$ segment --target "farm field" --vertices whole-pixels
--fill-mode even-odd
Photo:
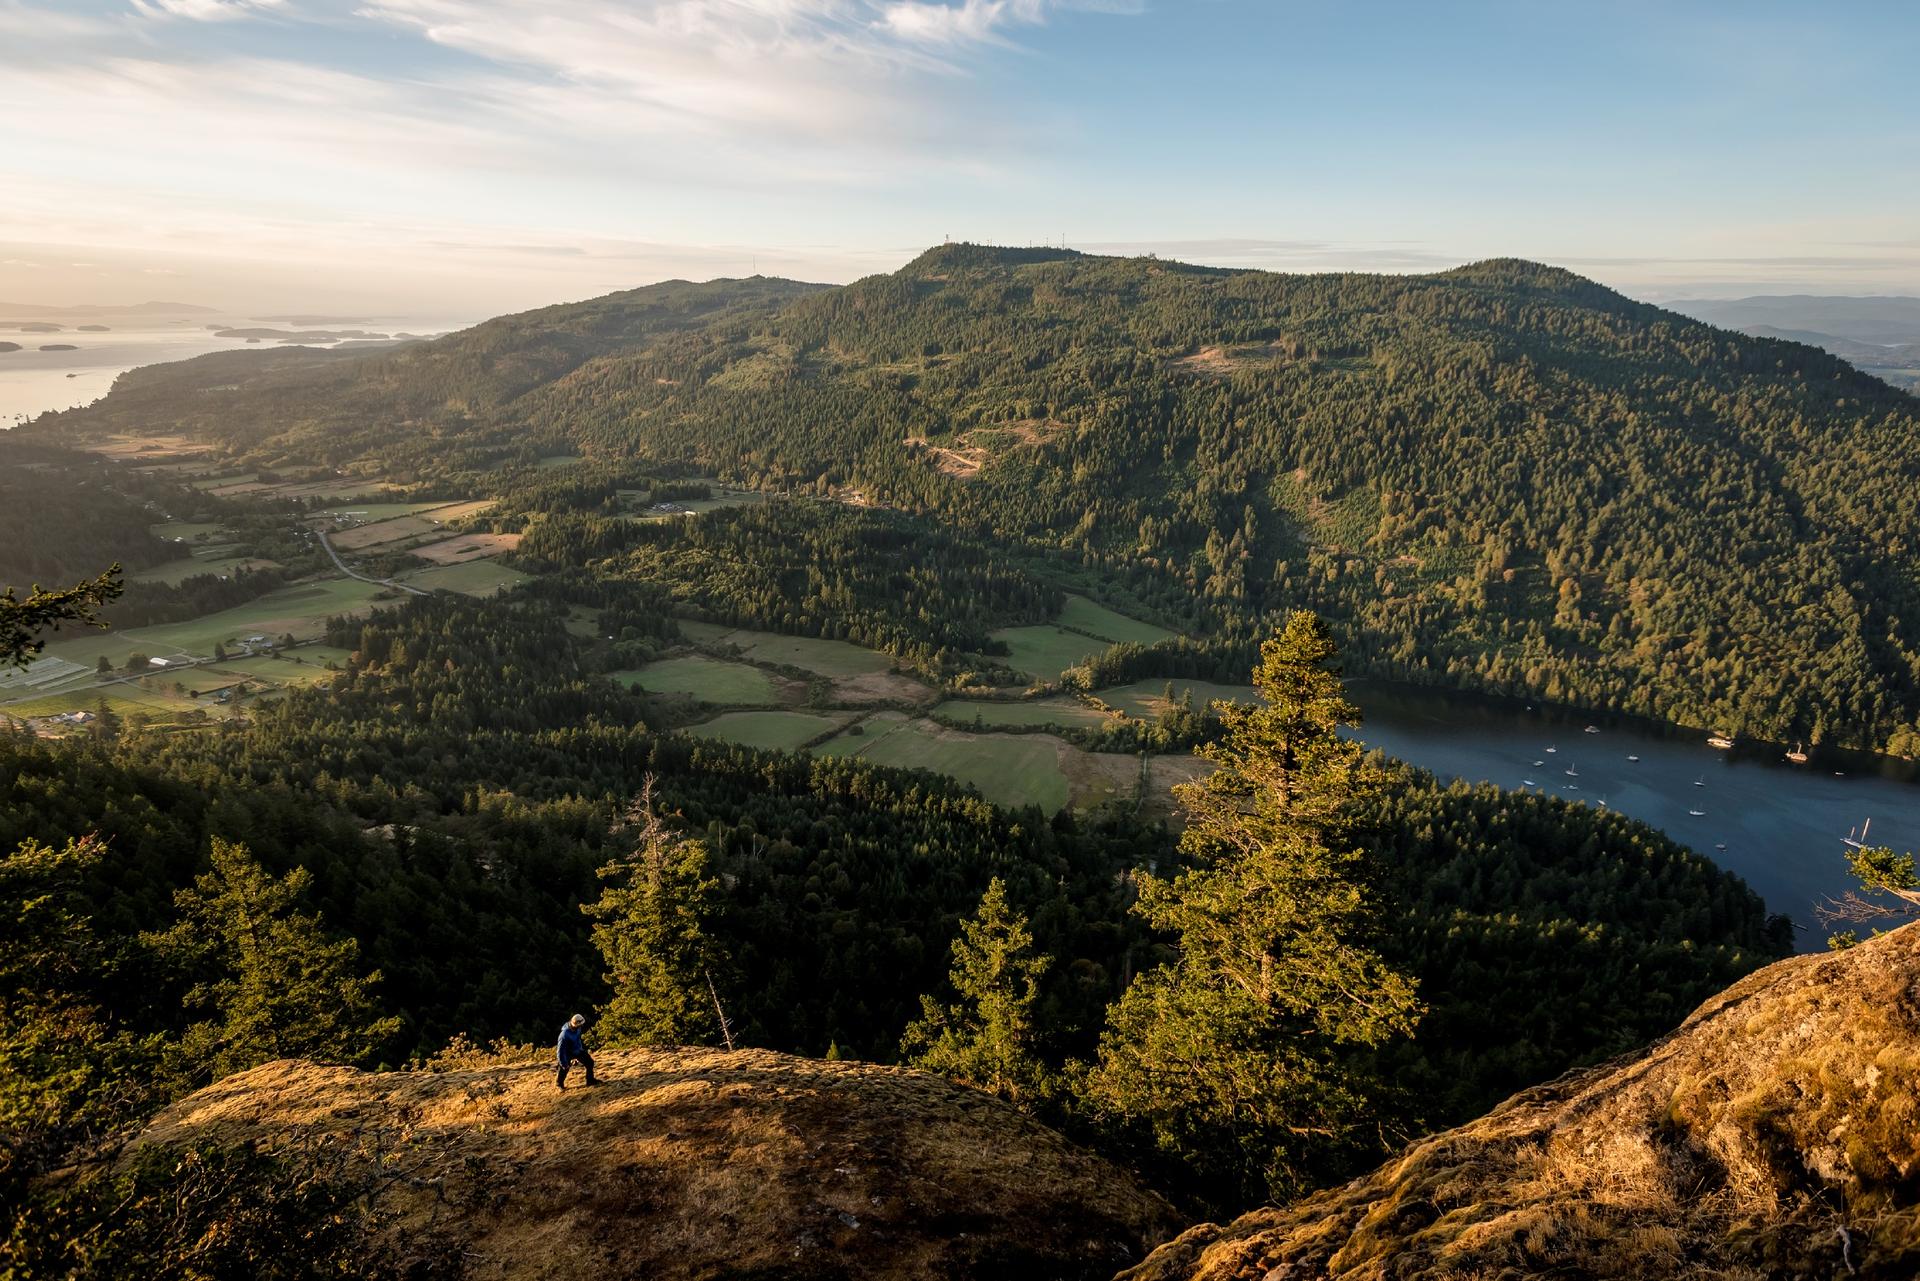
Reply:
[[[753,666],[696,655],[660,660],[638,669],[611,674],[616,681],[655,693],[686,694],[704,703],[720,706],[750,706],[772,704],[781,701],[774,679],[767,673]]]
[[[217,523],[201,523],[169,521],[148,526],[149,531],[158,538],[188,543],[201,543],[227,532],[225,526]]]
[[[815,750],[823,756],[857,757],[880,765],[924,769],[950,776],[977,789],[990,800],[1009,808],[1035,804],[1050,814],[1068,805],[1071,789],[1060,763],[1061,740],[1045,735],[978,735],[946,728],[892,711],[875,714],[862,723],[860,734],[842,733]]]
[[[728,491],[716,493],[712,498],[673,500],[674,504],[685,512],[696,515],[720,509],[754,504],[764,501],[764,496],[754,491]]]
[[[889,656],[843,641],[791,636],[681,620],[681,632],[696,643],[734,649],[756,662],[792,666],[830,678],[853,677],[889,672],[894,662]]]
[[[436,564],[455,564],[489,557],[517,548],[522,538],[520,534],[486,533],[468,533],[410,549],[410,554]]]
[[[439,566],[405,575],[399,580],[424,590],[446,590],[477,597],[493,596],[526,580],[532,576],[487,560],[478,560],[456,564]]]
[[[798,750],[805,744],[846,724],[851,716],[785,711],[742,711],[725,713],[706,722],[688,728],[685,732],[699,737],[719,740],[765,750]]]
[[[128,582],[160,582],[175,586],[188,578],[206,574],[230,576],[244,569],[260,569],[279,568],[279,563],[271,560],[223,554],[228,548],[221,546],[211,546],[197,551],[195,555],[130,573],[125,576]]]
[[[341,550],[357,550],[413,538],[426,537],[437,533],[440,527],[424,516],[407,515],[329,532],[329,537],[335,547]]]
[[[942,702],[933,709],[932,715],[963,725],[970,725],[977,720],[987,727],[1002,726],[1031,727],[1047,726],[1090,727],[1097,726],[1111,719],[1107,714],[1069,697],[1054,697],[1018,702],[965,699],[953,699]]]
[[[1107,643],[1051,625],[1032,625],[1000,629],[991,634],[995,640],[1004,641],[1010,652],[1006,664],[1036,681],[1052,681],[1065,669],[1109,647]]]
[[[215,643],[230,643],[253,633],[277,637],[288,632],[301,639],[318,635],[328,617],[363,611],[389,589],[352,579],[333,579],[284,587],[248,604],[186,622],[130,630],[117,636],[128,652],[139,650],[158,656],[184,652],[203,657],[211,654]]]
[[[1119,614],[1084,597],[1068,596],[1056,621],[1060,626],[1085,632],[1111,642],[1131,642],[1148,645],[1172,638],[1177,634],[1164,628]]]
[[[443,502],[370,502],[372,503],[345,505],[313,514],[319,517],[349,516],[364,525],[437,510],[450,505]]]
[[[1198,708],[1218,699],[1246,702],[1255,701],[1256,695],[1251,685],[1231,685],[1181,679],[1150,678],[1128,685],[1097,691],[1095,697],[1130,716],[1148,720],[1157,719],[1167,705],[1165,692],[1169,684],[1174,685],[1176,698],[1190,691],[1194,706]]]
[[[1175,633],[1119,614],[1081,596],[1068,596],[1056,623],[1002,628],[991,635],[1009,645],[1008,665],[1037,681],[1051,681],[1067,668],[1121,641],[1149,644],[1174,637]]]

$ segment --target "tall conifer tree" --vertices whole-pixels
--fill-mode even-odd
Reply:
[[[1360,1139],[1368,1115],[1369,1083],[1356,1052],[1410,1032],[1420,1011],[1413,985],[1365,943],[1370,917],[1354,823],[1377,780],[1360,747],[1337,732],[1358,723],[1358,710],[1344,695],[1331,636],[1317,615],[1297,610],[1263,647],[1254,678],[1261,704],[1222,706],[1223,738],[1201,752],[1217,769],[1176,791],[1189,821],[1181,842],[1189,866],[1171,879],[1143,874],[1137,911],[1176,940],[1177,958],[1140,976],[1114,1006],[1088,1086],[1096,1101],[1149,1132],[1156,1146],[1236,1194],[1261,1189],[1279,1196],[1295,1189],[1321,1159]]]

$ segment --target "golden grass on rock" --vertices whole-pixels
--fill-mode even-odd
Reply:
[[[1170,1208],[1125,1172],[991,1098],[926,1073],[865,1064],[814,1061],[770,1052],[684,1049],[600,1053],[602,1086],[556,1091],[547,1060],[455,1058],[436,1070],[374,1074],[287,1060],[268,1064],[201,1090],[156,1118],[143,1144],[331,1139],[385,1170],[377,1207],[390,1243],[426,1256],[451,1244],[469,1260],[474,1281],[574,1276],[599,1278],[961,1278],[1105,1278],[1136,1260],[1177,1226]]]
[[[1714,1281],[1853,1276],[1865,1281],[1910,1281],[1920,1273],[1920,925],[1915,924],[1842,953],[1795,957],[1758,971],[1701,1006],[1676,1032],[1642,1052],[1521,1093],[1477,1121],[1416,1143],[1376,1172],[1284,1208],[1259,1209],[1228,1224],[1193,1227],[1124,1276],[1130,1281],[1351,1278],[1360,1281],[1539,1277]]]

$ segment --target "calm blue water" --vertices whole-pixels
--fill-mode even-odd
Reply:
[[[1873,843],[1920,851],[1920,771],[1908,763],[1818,751],[1805,767],[1785,762],[1779,747],[1756,745],[1726,753],[1706,747],[1704,734],[1587,717],[1510,702],[1355,681],[1352,694],[1367,714],[1360,736],[1368,745],[1439,775],[1521,789],[1530,778],[1536,790],[1615,810],[1647,822],[1741,876],[1775,910],[1796,920],[1801,948],[1822,948],[1830,928],[1815,921],[1814,906],[1851,888],[1840,839],[1870,818]],[[1588,723],[1600,728],[1599,735],[1582,732]]]

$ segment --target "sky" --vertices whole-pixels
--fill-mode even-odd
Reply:
[[[235,311],[474,318],[666,279],[767,274],[837,282],[893,268],[942,239],[1038,244],[1281,270],[1428,271],[1494,255],[1552,261],[1649,300],[1758,293],[1920,293],[1920,8],[1905,4],[1705,3],[1292,0],[0,0],[0,301],[49,305],[179,300]]]

